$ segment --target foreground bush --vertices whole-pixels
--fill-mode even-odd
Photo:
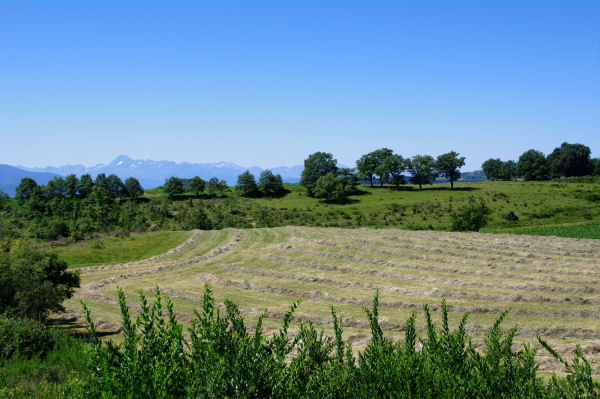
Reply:
[[[22,317],[42,319],[51,311],[62,310],[62,302],[72,296],[75,288],[79,286],[80,280],[78,272],[67,271],[67,263],[59,259],[56,254],[38,251],[31,248],[23,242],[13,242],[7,239],[0,246],[0,312],[12,317]]]
[[[29,359],[35,356],[43,358],[54,348],[58,340],[57,334],[55,330],[49,329],[39,321],[29,319],[7,318],[0,318],[0,358],[8,359],[16,355]]]
[[[89,373],[86,360],[88,356],[85,342],[63,330],[47,327],[36,321],[30,320],[0,319],[0,398],[72,398],[81,392],[82,381],[88,381]]]
[[[103,343],[99,340],[88,309],[84,305],[93,345],[90,369],[93,374],[82,395],[95,398],[219,398],[223,397],[250,398],[359,398],[444,397],[484,398],[509,397],[596,397],[600,391],[600,386],[591,379],[591,366],[578,349],[572,363],[565,362],[540,338],[542,345],[564,364],[568,375],[564,378],[554,377],[547,382],[536,375],[535,351],[526,346],[514,353],[512,346],[516,328],[506,331],[500,327],[507,313],[502,314],[485,336],[486,350],[477,351],[465,331],[468,314],[463,317],[456,330],[450,331],[445,302],[442,302],[442,327],[435,327],[426,304],[424,310],[427,323],[426,338],[421,338],[415,330],[415,313],[406,322],[404,342],[394,342],[384,336],[378,321],[378,293],[371,309],[365,309],[373,336],[364,351],[354,355],[351,346],[342,342],[342,321],[332,308],[334,338],[318,332],[310,322],[301,321],[298,334],[292,338],[287,331],[300,301],[293,304],[285,316],[279,332],[268,338],[261,333],[262,315],[253,333],[249,333],[236,305],[226,300],[224,316],[216,309],[211,287],[206,285],[202,311],[196,313],[189,332],[189,339],[184,338],[183,328],[176,320],[172,302],[157,290],[155,303],[149,305],[144,295],[140,294],[141,312],[135,321],[130,318],[123,291],[118,292],[124,330],[124,341],[118,345],[111,342]]]

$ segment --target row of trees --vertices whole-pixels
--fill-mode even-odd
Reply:
[[[546,156],[540,151],[531,149],[523,153],[517,162],[511,160],[507,161],[503,161],[499,159],[489,159],[482,164],[482,168],[485,175],[488,180],[515,180],[520,177],[526,180],[547,180],[553,178],[594,175],[600,175],[600,159],[596,158],[591,159],[591,151],[589,147],[581,144],[571,144],[563,142],[560,147],[555,148],[552,153]]]
[[[423,184],[430,184],[438,177],[446,178],[450,181],[452,190],[454,181],[460,178],[460,173],[459,169],[465,164],[465,157],[461,157],[454,151],[439,156],[435,159],[429,155],[416,155],[411,158],[404,158],[400,155],[394,154],[392,150],[387,148],[382,148],[364,155],[357,161],[357,168],[360,179],[369,180],[372,187],[374,176],[378,177],[381,187],[385,183],[397,185],[405,184],[405,178],[404,173],[408,172],[411,176],[411,182],[418,185],[421,190]]]
[[[416,155],[411,158],[404,158],[400,155],[387,148],[382,148],[364,155],[358,160],[356,169],[338,168],[337,162],[330,153],[318,152],[310,155],[305,161],[300,184],[305,187],[310,196],[332,200],[340,200],[353,191],[361,180],[369,181],[372,187],[375,177],[379,180],[379,185],[389,184],[399,186],[406,183],[404,174],[409,172],[411,182],[418,185],[421,190],[423,184],[431,184],[439,176],[449,179],[453,190],[453,182],[460,178],[460,169],[465,163],[465,158],[453,151],[439,156],[435,159],[429,155]]]
[[[237,181],[237,189],[242,195],[249,196],[261,195],[270,196],[279,196],[285,192],[281,175],[277,174],[278,175],[273,174],[271,170],[267,169],[261,172],[259,179],[257,184],[255,177],[247,170],[238,176]]]
[[[216,176],[206,181],[195,175],[189,182],[188,187],[197,197],[206,190],[210,196],[215,196],[218,194],[222,196],[227,188],[227,184],[225,180],[219,180]],[[181,195],[185,192],[185,184],[183,179],[176,177],[170,177],[165,182],[163,189],[169,199],[173,199]]]
[[[118,176],[112,174],[108,176],[102,173],[97,175],[95,182],[89,174],[85,174],[78,178],[73,173],[65,177],[67,178],[56,177],[49,181],[46,185],[40,186],[31,178],[26,177],[21,180],[15,191],[15,196],[18,202],[22,203],[29,200],[36,199],[71,198],[85,198],[89,196],[96,190],[104,190],[105,194],[113,198],[129,198],[136,199],[143,195],[144,192],[142,186],[136,178],[132,177],[127,178],[124,183]]]

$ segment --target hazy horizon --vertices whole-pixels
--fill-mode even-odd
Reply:
[[[0,163],[31,168],[80,164],[88,166],[108,163],[120,153],[135,159],[197,163],[231,162],[241,166],[262,168],[299,165],[314,151],[332,152],[341,164],[352,166],[361,155],[385,146],[406,157],[426,153],[434,156],[453,150],[466,157],[465,171],[478,170],[487,158],[515,159],[530,147],[548,154],[563,142],[589,145],[593,157],[600,157],[600,1],[563,2],[559,1],[452,2],[432,1],[427,3],[380,1],[367,2],[326,0],[298,2],[253,1],[91,2],[6,1],[0,4],[0,73]]]

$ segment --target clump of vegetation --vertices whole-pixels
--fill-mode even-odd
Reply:
[[[365,309],[371,332],[371,339],[366,348],[355,357],[351,345],[342,341],[343,322],[332,307],[334,338],[318,332],[310,322],[301,321],[298,334],[292,338],[288,332],[294,313],[300,302],[295,302],[284,316],[282,327],[271,338],[262,334],[262,315],[253,332],[249,332],[236,305],[226,299],[224,316],[216,307],[211,288],[206,285],[201,312],[196,312],[189,333],[189,343],[184,337],[182,326],[176,320],[172,302],[157,289],[155,303],[149,304],[143,294],[140,295],[141,312],[135,321],[131,320],[123,291],[118,292],[124,331],[124,341],[120,344],[99,341],[89,310],[85,307],[93,348],[90,364],[91,378],[83,388],[87,397],[125,397],[148,398],[211,397],[282,398],[321,397],[339,398],[404,397],[567,397],[594,396],[600,394],[600,384],[592,380],[590,364],[578,349],[571,364],[566,362],[540,338],[540,343],[555,357],[563,362],[568,374],[566,378],[554,376],[549,382],[537,377],[536,352],[527,345],[516,351],[512,350],[516,328],[504,330],[500,327],[507,313],[501,315],[485,336],[486,348],[482,351],[476,350],[466,331],[467,313],[454,331],[450,329],[445,301],[442,302],[442,326],[437,328],[427,305],[423,307],[427,324],[426,337],[420,337],[416,330],[415,313],[406,321],[404,342],[395,342],[385,337],[379,323],[379,295],[375,294],[372,309]]]
[[[491,211],[484,201],[481,199],[478,201],[471,199],[469,204],[457,212],[453,212],[450,216],[452,221],[452,231],[478,231],[487,224],[488,217],[491,213]]]
[[[515,222],[519,220],[518,216],[512,211],[509,211],[503,215],[504,219],[510,222]]]
[[[0,249],[0,314],[5,314],[9,316],[42,319],[51,311],[62,310],[62,302],[72,296],[75,288],[79,287],[80,278],[77,272],[67,271],[67,263],[59,259],[56,254],[43,252],[32,249],[23,242],[13,242],[6,238]]]

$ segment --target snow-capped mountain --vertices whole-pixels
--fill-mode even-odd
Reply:
[[[226,180],[230,186],[236,184],[238,175],[248,170],[258,178],[262,170],[259,166],[246,168],[230,162],[206,163],[202,164],[196,163],[146,160],[132,159],[126,155],[120,155],[107,164],[98,164],[93,166],[75,165],[68,165],[56,167],[51,166],[40,168],[17,167],[21,169],[33,172],[47,172],[65,176],[71,173],[80,176],[88,172],[93,178],[100,173],[117,175],[122,179],[129,177],[134,177],[138,179],[144,188],[152,188],[163,184],[166,179],[172,176],[187,178],[198,176],[205,180],[215,177]],[[291,183],[299,181],[303,166],[299,165],[290,167],[280,167],[270,168],[274,174],[281,174],[284,182]]]

